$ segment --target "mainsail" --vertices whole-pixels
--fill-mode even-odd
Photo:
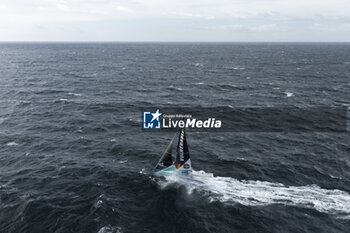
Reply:
[[[172,157],[172,150],[176,133],[175,135],[165,151],[161,157],[154,170],[157,174],[163,174],[168,175],[172,174],[183,175],[187,176],[188,175],[192,172],[191,160],[190,160],[188,147],[186,139],[185,130],[181,129],[177,146],[177,152],[175,161],[173,164]]]
[[[172,150],[174,142],[175,136],[176,136],[175,134],[172,140],[161,157],[155,168],[155,169],[160,170],[170,166],[173,164],[172,157]]]
[[[189,158],[189,152],[184,128],[182,128],[179,134],[179,138],[177,148],[177,152],[176,159],[174,164],[177,169],[179,168],[186,163],[186,167],[183,168],[188,169],[192,168],[191,167],[191,164]]]

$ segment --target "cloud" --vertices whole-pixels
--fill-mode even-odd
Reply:
[[[337,17],[347,17],[350,13],[350,2],[346,0],[302,0],[248,0],[180,0],[174,1],[152,0],[84,0],[31,0],[30,3],[25,0],[3,0],[2,6],[8,6],[5,15],[10,15],[15,16],[23,12],[30,21],[38,12],[38,8],[45,9],[47,13],[39,12],[42,17],[53,15],[56,17],[48,17],[56,21],[65,20],[67,16],[67,11],[70,11],[70,19],[74,14],[77,20],[84,18],[88,15],[92,16],[96,20],[101,20],[113,18],[169,18],[201,18],[205,19],[216,18],[246,19],[283,20],[290,20],[299,18],[308,19],[326,18],[331,20]]]
[[[70,9],[70,7],[68,7],[67,2],[64,0],[58,0],[56,4],[55,4],[58,9],[65,11],[69,11]]]
[[[36,24],[52,30],[54,24],[73,32],[78,28],[83,28],[87,35],[98,34],[107,36],[101,38],[107,40],[118,40],[121,31],[132,38],[136,37],[142,40],[153,36],[154,40],[164,37],[165,27],[172,35],[168,38],[182,38],[188,40],[208,39],[225,40],[232,38],[238,38],[242,40],[249,40],[253,38],[257,40],[279,39],[270,37],[269,32],[275,32],[280,34],[280,39],[287,39],[302,40],[312,38],[312,33],[319,35],[314,39],[325,38],[330,38],[329,32],[335,33],[332,38],[343,40],[350,37],[350,0],[226,0],[179,0],[175,1],[153,0],[18,0],[2,0],[0,4],[0,27],[7,30],[2,35],[1,40],[10,40],[18,38],[27,38],[37,40],[46,40],[45,33],[39,35],[36,31]],[[145,28],[152,28],[152,34],[137,34]],[[77,35],[60,35],[60,38],[81,38]],[[47,30],[47,34],[54,35],[59,33],[58,28],[56,32]],[[249,34],[249,37],[240,37],[240,33]],[[114,31],[113,37],[108,38],[110,31]]]
[[[268,24],[256,26],[248,26],[240,24],[236,25],[225,25],[219,26],[219,29],[222,30],[228,30],[246,32],[260,32],[269,31],[277,29],[277,25],[275,24]]]
[[[277,29],[277,25],[275,24],[264,24],[266,25],[261,25],[253,28],[253,31],[259,31],[257,32],[268,31],[275,30]]]
[[[161,15],[162,17],[171,18],[178,18],[183,19],[181,18],[200,19],[215,19],[215,16],[211,15],[204,15],[196,13],[181,12],[171,11],[169,12],[162,12]]]

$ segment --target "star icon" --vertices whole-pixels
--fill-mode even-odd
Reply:
[[[155,113],[151,113],[151,114],[153,117],[151,121],[152,123],[156,118],[158,122],[159,120],[159,115],[160,117],[162,113],[159,113],[159,108]]]

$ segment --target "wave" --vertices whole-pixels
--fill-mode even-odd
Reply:
[[[0,125],[8,118],[3,117],[0,117]]]
[[[227,66],[223,67],[224,69],[233,70],[245,70],[245,68],[244,67],[234,66]]]
[[[294,96],[294,93],[290,92],[285,91],[287,92],[285,92],[286,97],[290,97]]]
[[[203,67],[205,65],[202,63],[194,63],[193,65],[196,67]]]
[[[18,146],[19,144],[15,142],[9,142],[5,145],[10,146]]]
[[[79,73],[73,72],[68,72],[64,74],[64,76],[69,77],[84,78],[93,78],[97,76],[97,73],[81,73],[77,72]]]
[[[172,85],[168,86],[167,89],[171,90],[182,91],[184,90],[180,87],[176,87]]]
[[[121,227],[113,226],[108,225],[110,226],[105,226],[101,228],[98,232],[99,233],[122,233]]]
[[[229,177],[223,177],[215,176],[211,173],[207,173],[203,171],[193,171],[192,178],[173,176],[168,176],[163,180],[157,182],[163,188],[173,184],[185,186],[189,195],[195,191],[205,194],[211,202],[217,201],[229,204],[234,204],[238,203],[247,206],[257,206],[277,204],[296,206],[307,208],[312,208],[324,213],[335,215],[344,218],[350,218],[350,194],[344,191],[323,189],[316,185],[298,186],[286,186],[280,183],[274,183],[262,181],[242,181]]]
[[[77,97],[82,96],[82,94],[69,92],[68,95],[72,96],[76,96]]]
[[[69,100],[65,98],[61,98],[57,101],[54,102],[68,102]]]

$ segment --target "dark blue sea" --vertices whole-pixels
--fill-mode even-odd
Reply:
[[[350,107],[350,44],[344,43],[0,43],[0,233],[169,233],[288,232],[343,233],[350,232],[350,133],[344,132],[187,132],[187,139],[194,171],[192,178],[185,180],[175,177],[156,177],[149,171],[156,163],[173,136],[172,132],[148,132],[141,130],[143,109],[170,107],[200,108],[222,106],[235,108],[248,107],[280,107],[301,106],[305,108],[316,106]]]

